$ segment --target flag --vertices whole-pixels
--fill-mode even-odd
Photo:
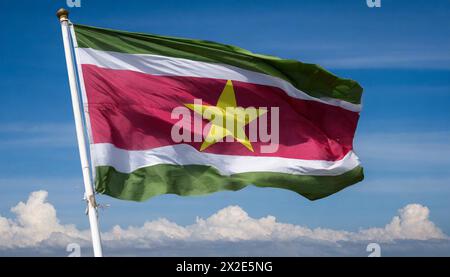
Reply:
[[[338,77],[316,65],[253,53],[238,47],[206,41],[120,31],[80,25],[71,25],[90,151],[96,191],[119,199],[142,201],[160,194],[199,195],[226,190],[237,191],[249,185],[292,190],[312,200],[330,195],[363,179],[363,170],[353,148],[353,141],[361,107],[362,88],[357,82]]]

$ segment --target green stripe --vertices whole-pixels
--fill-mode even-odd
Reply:
[[[296,88],[316,98],[334,98],[357,104],[361,102],[362,88],[357,82],[347,79],[339,78],[317,65],[304,63],[293,60],[281,59],[277,57],[255,54],[239,47],[206,41],[128,32],[99,28],[82,25],[74,25],[78,46],[84,48],[90,48],[99,50],[119,52],[134,54],[152,54],[215,63],[227,64],[253,71],[275,76],[290,82]]]
[[[165,194],[175,194],[183,196],[196,195],[202,195],[225,190],[236,191],[241,189],[250,184],[260,187],[269,187],[287,189],[298,193],[311,200],[319,199],[340,191],[346,187],[363,180],[363,167],[358,167],[339,176],[311,176],[266,172],[253,172],[236,174],[229,176],[223,176],[213,167],[201,165],[190,165],[184,166],[176,165],[160,164],[139,169],[129,174],[118,172],[112,167],[108,166],[96,167],[96,191],[119,199],[137,201],[144,201],[155,196]]]

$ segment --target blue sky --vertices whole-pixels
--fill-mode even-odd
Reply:
[[[410,203],[418,203],[431,209],[430,219],[446,234],[450,234],[450,108],[450,0],[404,1],[382,0],[382,8],[369,9],[363,0],[337,1],[93,1],[81,0],[82,8],[72,8],[70,17],[73,22],[96,26],[151,33],[205,39],[236,45],[257,52],[319,64],[340,76],[356,80],[364,87],[363,108],[355,140],[355,148],[365,167],[365,181],[327,198],[312,203],[290,191],[249,187],[239,192],[222,192],[199,197],[160,196],[143,203],[126,202],[100,196],[97,201],[111,206],[100,212],[100,223],[103,231],[115,226],[142,225],[143,221],[164,218],[183,225],[192,223],[197,216],[206,217],[229,205],[238,205],[255,219],[271,214],[282,222],[308,226],[352,231],[386,224],[399,209]],[[67,1],[1,1],[0,6],[0,23],[2,30],[0,81],[0,204],[0,216],[12,217],[10,208],[20,201],[25,201],[32,191],[47,190],[49,200],[55,207],[62,224],[74,223],[79,228],[87,228],[88,222],[84,214],[83,190],[60,29],[55,13]]]

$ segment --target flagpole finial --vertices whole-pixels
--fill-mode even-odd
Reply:
[[[59,22],[68,21],[68,19],[69,11],[63,8],[61,8],[57,11],[56,15],[59,19],[61,21]]]

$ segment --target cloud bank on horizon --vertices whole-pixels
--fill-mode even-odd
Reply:
[[[218,211],[206,219],[198,218],[192,225],[182,226],[163,218],[146,222],[141,226],[131,226],[124,228],[117,225],[107,232],[101,233],[106,255],[143,256],[161,255],[166,256],[182,255],[195,256],[249,255],[260,256],[313,256],[366,255],[365,246],[369,242],[376,242],[382,244],[393,254],[409,255],[407,251],[413,251],[415,255],[419,249],[425,255],[446,255],[450,247],[450,239],[429,218],[430,212],[428,208],[419,204],[409,204],[399,210],[389,223],[382,227],[363,229],[356,232],[323,228],[314,228],[278,222],[275,217],[269,215],[261,218],[251,218],[240,206],[229,206]],[[52,256],[67,255],[66,246],[71,243],[78,243],[83,249],[84,253],[90,254],[90,230],[80,230],[74,225],[60,224],[55,207],[46,201],[48,193],[44,190],[32,192],[26,202],[21,202],[10,209],[16,218],[0,217],[0,255],[48,255]]]

